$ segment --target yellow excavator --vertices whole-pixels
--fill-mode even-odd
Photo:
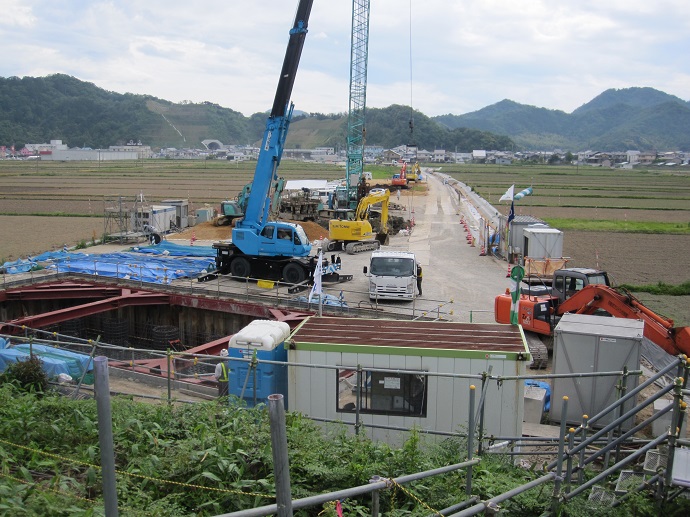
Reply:
[[[329,220],[329,242],[327,246],[327,251],[338,251],[345,250],[349,255],[379,249],[381,244],[387,245],[389,241],[388,228],[388,215],[390,191],[385,190],[381,192],[372,193],[362,198],[354,211],[341,212],[339,218]],[[372,206],[381,203],[380,233],[374,234],[372,226],[369,220],[369,216]]]

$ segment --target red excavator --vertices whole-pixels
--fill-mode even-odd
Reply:
[[[612,316],[640,320],[644,322],[644,336],[672,355],[683,354],[690,356],[690,327],[674,327],[674,321],[657,314],[645,306],[630,293],[618,290],[610,286],[607,274],[602,271],[584,268],[569,268],[555,271],[552,286],[529,286],[521,288],[518,310],[518,321],[524,330],[546,335],[551,335],[561,315],[566,313],[593,314],[603,311]],[[499,323],[510,324],[511,294],[507,292],[495,298],[495,320]]]

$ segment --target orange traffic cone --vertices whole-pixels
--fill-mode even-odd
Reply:
[[[197,240],[195,233],[195,231],[193,231],[192,236],[190,240],[190,246],[193,246],[195,241]]]
[[[479,256],[486,256],[486,253],[485,246],[482,246],[480,252]]]
[[[509,261],[508,266],[508,271],[506,275],[506,278],[509,278],[511,275],[511,264]]]

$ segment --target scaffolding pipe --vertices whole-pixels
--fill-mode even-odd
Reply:
[[[600,449],[587,459],[582,461],[578,469],[583,469],[583,467],[594,461],[598,457],[602,454],[609,452],[617,443],[620,443],[637,432],[651,424],[655,420],[672,410],[672,406],[670,405],[659,411],[634,427],[619,437],[616,441],[606,445],[604,448]]]
[[[661,477],[658,473],[648,480],[642,482],[637,486],[621,496],[615,499],[611,506],[612,507],[617,507],[635,493],[650,487],[659,481]]]
[[[626,371],[626,373],[621,380],[622,388],[622,392],[626,392],[628,388],[627,385],[628,374],[627,373],[627,367],[624,367],[624,371]],[[622,442],[618,440],[615,455],[615,464],[620,460],[620,446]],[[619,437],[622,433],[622,422],[618,427],[617,433]],[[619,406],[619,409],[622,413],[622,406]]]
[[[98,420],[98,429],[102,476],[105,513],[106,517],[115,517],[119,516],[118,505],[113,437],[111,403],[109,390],[108,361],[107,357],[99,356],[94,359],[94,381]]]
[[[443,516],[447,516],[454,512],[459,511],[470,505],[476,504],[479,499],[477,496],[474,496],[469,499],[460,503],[451,506],[441,510],[439,510],[435,513],[429,515],[428,517],[434,517],[439,514]]]
[[[550,481],[555,478],[555,473],[551,472],[539,478],[530,482],[515,488],[509,491],[499,495],[486,501],[483,501],[461,512],[449,515],[448,517],[469,517],[484,511],[488,508],[494,507],[500,503],[542,484]]]
[[[488,379],[490,378],[493,367],[493,365],[489,365],[488,372],[482,373],[482,391],[480,397],[479,403],[475,417],[475,421],[478,421],[479,428],[478,431],[478,454],[481,455],[483,447],[484,427],[485,406],[484,404],[488,387]]]
[[[589,439],[582,442],[577,446],[576,446],[572,452],[574,454],[605,434],[611,429],[615,428],[620,422],[624,421],[638,413],[640,409],[645,407],[652,403],[663,395],[672,390],[674,386],[668,385],[658,392],[656,397],[650,398],[639,405],[634,407],[623,415],[617,418],[594,434]],[[546,468],[550,470],[556,465],[556,461],[552,461]],[[591,422],[592,418],[588,421]],[[611,406],[612,408],[615,404]]]
[[[643,455],[649,450],[655,447],[667,439],[667,435],[663,435],[653,440],[648,444],[626,458],[615,464],[569,493],[562,496],[565,500],[571,499],[605,478],[612,473],[622,469],[626,465]]]
[[[392,479],[380,478],[381,481],[337,491],[308,497],[292,501],[292,508],[295,510],[313,506],[336,500],[355,497],[376,491],[388,488],[397,484],[401,485],[429,477],[454,471],[478,464],[481,459],[475,459],[470,461],[421,472]],[[260,517],[277,513],[277,504],[262,506],[261,507],[224,514],[215,517]]]
[[[287,438],[285,421],[284,398],[282,394],[272,394],[268,396],[268,403],[274,472],[276,492],[276,503],[277,513],[279,517],[289,517],[293,516],[292,505]]]
[[[683,378],[677,377],[674,381],[674,390],[673,411],[671,419],[671,428],[668,437],[669,449],[666,468],[665,479],[665,485],[670,488],[673,478],[672,474],[674,463],[676,440],[678,436],[681,422],[680,418],[683,413],[681,406],[683,403],[682,398]]]
[[[655,382],[660,378],[677,366],[679,359],[677,359],[677,362],[671,364],[661,370],[655,375],[651,377],[646,381],[639,385],[628,393],[612,404],[599,412],[599,413],[590,418],[589,422],[591,424],[597,421],[604,416],[605,416],[617,406],[621,405],[641,391]]]
[[[624,371],[610,371],[606,372],[586,372],[562,374],[545,374],[533,375],[501,376],[491,377],[491,379],[501,382],[509,380],[517,380],[526,379],[524,380],[545,379],[572,378],[603,377],[601,376],[620,376],[624,374]],[[641,375],[645,372],[641,370],[636,370],[628,372],[629,375]]]
[[[467,455],[467,460],[472,460],[474,452],[473,450],[474,446],[473,442],[475,421],[474,420],[474,413],[476,389],[475,385],[471,385],[470,389],[468,419]],[[468,498],[471,494],[472,486],[472,473],[473,475],[472,467],[470,466],[467,473],[466,480],[466,495]]]
[[[559,500],[560,496],[560,489],[562,481],[562,467],[565,443],[566,425],[566,420],[564,417],[561,422],[559,438],[558,453],[556,463],[556,467],[554,488],[552,498],[552,511],[554,514],[558,513]],[[567,415],[568,396],[563,396],[562,407],[562,415]]]

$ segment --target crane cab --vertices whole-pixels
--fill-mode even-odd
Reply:
[[[232,243],[246,255],[263,256],[271,256],[304,257],[309,255],[311,251],[311,245],[305,231],[300,225],[279,221],[269,221],[257,232],[250,228],[234,228],[232,234]]]

